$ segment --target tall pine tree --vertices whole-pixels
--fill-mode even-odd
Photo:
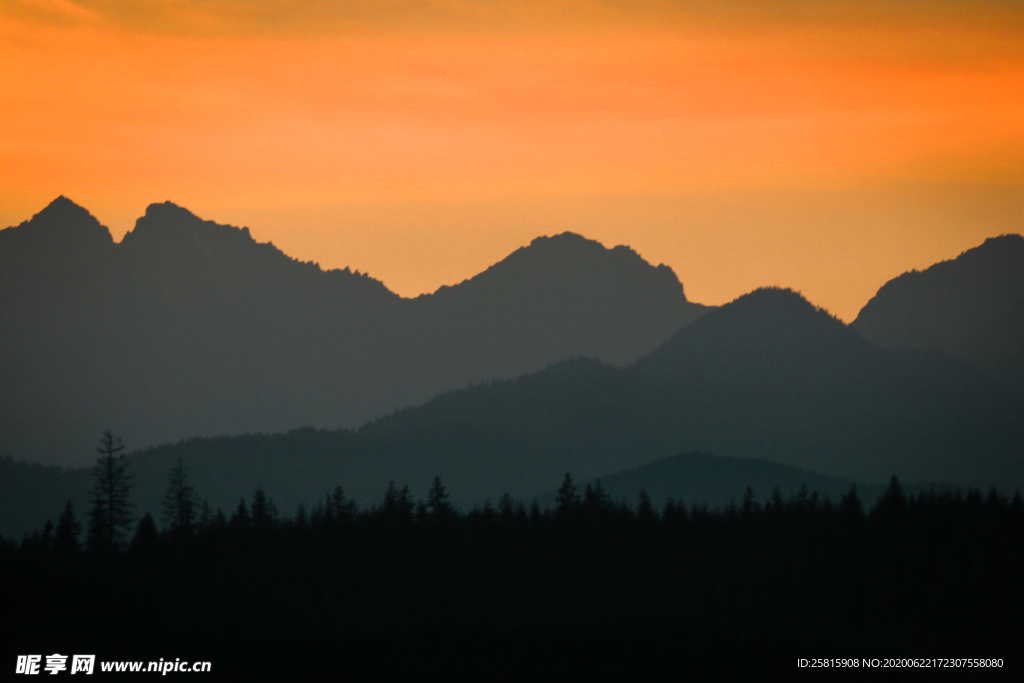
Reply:
[[[447,489],[442,482],[439,476],[435,476],[429,491],[427,499],[427,509],[430,516],[433,520],[440,522],[448,521],[454,516],[455,510],[450,501],[450,495]]]
[[[88,546],[91,550],[105,552],[119,549],[131,528],[133,519],[131,502],[132,478],[126,457],[122,453],[124,446],[122,440],[107,429],[102,435],[97,450],[99,456],[93,470],[93,485],[90,495]]]
[[[562,483],[558,490],[556,498],[557,506],[557,514],[564,518],[574,514],[580,503],[578,492],[570,473],[566,473]]]
[[[169,475],[168,485],[163,500],[163,519],[165,526],[173,535],[190,535],[194,529],[196,517],[195,490],[191,485],[182,458],[179,456]]]

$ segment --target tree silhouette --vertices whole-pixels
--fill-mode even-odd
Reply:
[[[599,478],[591,484],[588,484],[585,489],[584,502],[585,505],[600,510],[609,504],[609,497],[602,484]]]
[[[135,552],[147,552],[152,550],[157,544],[159,540],[159,533],[151,513],[147,513],[140,519],[130,545],[130,549]]]
[[[885,491],[878,501],[873,512],[873,516],[878,519],[883,519],[891,521],[902,516],[906,510],[908,502],[901,483],[897,477],[893,474]],[[980,498],[980,493],[973,490],[967,496],[976,495]]]
[[[416,504],[407,485],[398,490],[394,481],[390,481],[387,488],[383,504],[380,510],[381,517],[391,525],[406,526],[412,523]]]
[[[599,479],[592,483],[586,485],[582,503],[582,510],[583,516],[590,524],[598,524],[610,516],[612,507],[610,499]]]
[[[636,513],[638,519],[642,522],[650,522],[656,520],[656,515],[651,498],[647,491],[642,489],[638,494],[638,501]]]
[[[849,491],[841,497],[839,508],[843,518],[852,524],[858,524],[862,521],[864,513],[864,509],[855,485],[851,485]]]
[[[108,610],[124,619],[88,621],[97,638],[120,638],[124,623],[147,623],[146,637],[180,635],[203,623],[215,625],[208,638],[221,638],[221,624],[232,623],[233,637],[321,641],[327,627],[354,652],[370,648],[359,635],[367,624],[394,624],[386,649],[366,652],[371,671],[379,672],[382,653],[405,670],[436,666],[436,630],[440,624],[463,637],[481,637],[469,655],[491,670],[527,653],[530,666],[563,667],[579,657],[607,668],[609,654],[617,658],[616,670],[634,670],[653,656],[661,669],[678,655],[680,638],[690,638],[703,647],[736,638],[740,649],[715,650],[715,672],[720,672],[721,656],[774,657],[780,648],[836,638],[888,648],[926,649],[937,643],[992,643],[1012,652],[1015,613],[1004,606],[1019,596],[1024,553],[1018,540],[1024,519],[1024,498],[1004,492],[894,489],[889,499],[903,499],[901,516],[877,516],[876,488],[867,488],[863,504],[854,488],[834,506],[811,491],[790,493],[778,502],[756,502],[750,488],[728,506],[686,505],[669,498],[662,514],[643,492],[632,505],[605,498],[596,482],[578,501],[574,485],[564,489],[573,513],[562,517],[533,501],[529,515],[518,500],[503,496],[508,521],[497,519],[498,509],[486,503],[468,513],[456,507],[442,528],[431,512],[447,491],[437,484],[409,526],[397,526],[375,506],[357,513],[345,534],[312,532],[299,506],[292,521],[282,514],[270,531],[254,525],[251,517],[269,518],[270,496],[261,490],[238,508],[248,527],[226,527],[219,508],[212,522],[183,544],[146,515],[139,522],[127,557],[58,555],[59,540],[74,514],[68,504],[56,527],[48,524],[16,547],[0,538],[0,569],[7,585],[20,587],[4,596],[15,624],[42,639],[56,619]],[[496,607],[530,618],[522,640],[480,617]],[[411,503],[405,489],[389,486],[390,507],[400,518]],[[617,637],[639,643],[618,654],[613,645]],[[162,602],[145,599],[156,585],[170,597]],[[445,560],[421,562],[410,573],[408,557]],[[692,619],[695,609],[714,614],[714,619]],[[820,609],[820,595],[829,595],[829,609]],[[949,585],[970,586],[970,591],[949,591]],[[566,623],[567,609],[581,621]],[[571,638],[585,649],[566,648]]]
[[[510,493],[506,492],[500,497],[498,505],[498,514],[503,524],[510,524],[515,520],[516,512],[515,501]]]
[[[262,529],[267,529],[276,525],[277,521],[277,508],[273,501],[266,493],[261,486],[254,491],[251,509],[252,522],[254,527]]]
[[[557,513],[563,517],[567,516],[574,512],[579,503],[579,497],[577,490],[570,473],[566,473],[562,483],[557,493]]]
[[[748,485],[745,489],[741,506],[741,512],[744,518],[748,519],[756,512],[758,507],[753,489]]]
[[[354,502],[348,499],[341,485],[337,485],[330,493],[327,497],[324,513],[325,520],[328,525],[335,524],[343,525],[351,522],[355,515],[356,511],[356,507]]]
[[[440,521],[444,521],[450,519],[454,513],[454,508],[450,502],[450,495],[439,476],[435,476],[432,482],[427,498],[427,510],[430,517],[435,520]]]
[[[89,529],[88,544],[91,550],[110,551],[120,547],[132,524],[132,504],[130,498],[132,487],[132,477],[126,457],[120,453],[125,449],[122,440],[107,429],[102,435],[96,451],[100,454],[93,470],[93,486],[90,494]]]
[[[72,502],[68,499],[56,526],[54,542],[54,549],[60,552],[74,552],[79,550],[79,537],[81,530],[81,526],[74,513]]]
[[[192,533],[195,523],[196,516],[195,495],[194,488],[190,485],[183,459],[179,456],[170,472],[168,484],[163,501],[163,519],[165,526],[171,534],[182,535],[187,535]]]
[[[244,497],[240,498],[237,508],[231,518],[229,523],[232,528],[241,529],[250,527],[251,523],[251,518],[248,506]]]

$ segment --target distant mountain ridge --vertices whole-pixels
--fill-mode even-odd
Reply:
[[[888,281],[860,312],[852,326],[867,339],[884,346],[933,349],[966,359],[991,372],[993,376],[1015,382],[1024,381],[1024,238],[1017,233],[992,238],[950,260],[937,263],[922,271],[910,271]]]
[[[384,442],[356,479],[379,479],[386,472],[400,472],[413,484],[438,472],[447,473],[455,490],[486,491],[503,485],[522,492],[531,482],[552,480],[567,470],[589,479],[691,450],[744,458],[760,458],[854,481],[883,482],[893,473],[918,481],[941,480],[964,484],[1024,483],[1024,462],[1020,458],[1024,429],[1019,423],[1021,395],[963,362],[934,352],[880,348],[864,341],[853,331],[791,291],[767,288],[744,296],[681,328],[658,348],[627,367],[615,368],[591,359],[569,360],[517,379],[458,390],[367,424],[358,435]]]
[[[200,435],[282,431],[306,425],[321,427],[355,426],[368,419],[469,383],[523,374],[570,356],[590,355],[618,364],[631,361],[704,312],[705,307],[688,302],[675,275],[666,266],[652,267],[625,246],[611,249],[572,233],[537,239],[472,279],[411,300],[398,297],[377,280],[349,269],[325,271],[287,256],[270,243],[257,243],[247,229],[209,222],[170,202],[151,204],[119,244],[89,212],[61,196],[27,222],[0,232],[0,314],[7,333],[0,342],[0,379],[18,390],[0,404],[1,448],[20,458],[62,463],[91,461],[94,436],[107,425],[121,432],[131,446],[140,447]]]
[[[1008,492],[1024,487],[1024,426],[1019,419],[1024,403],[1020,393],[964,362],[938,352],[876,347],[793,291],[769,288],[753,292],[690,323],[636,362],[621,367],[586,358],[568,359],[516,378],[476,383],[374,420],[355,430],[300,430],[170,443],[133,454],[131,464],[139,476],[139,499],[151,509],[158,504],[170,467],[180,456],[187,465],[201,494],[225,509],[247,492],[263,485],[287,510],[337,484],[362,503],[376,502],[392,479],[421,495],[439,474],[459,504],[478,503],[506,492],[522,497],[548,494],[568,471],[581,483],[601,478],[617,496],[633,497],[637,486],[661,495],[718,503],[738,498],[749,484],[763,501],[776,485],[787,492],[803,484],[833,497],[852,482],[875,490],[893,474],[914,485],[997,486]],[[51,477],[54,494],[76,487],[83,497],[88,469],[52,474],[11,462],[11,482],[0,488],[0,497],[24,498],[18,483]],[[52,498],[37,505],[56,511],[62,501]],[[678,453],[714,453],[679,461]]]
[[[868,502],[879,493],[881,487],[864,485],[760,459],[738,458],[700,453],[683,453],[631,469],[613,473],[598,479],[602,488],[614,500],[624,500],[635,504],[639,491],[645,492],[658,510],[670,499],[689,506],[699,505],[717,508],[732,505],[739,507],[747,486],[759,505],[771,499],[776,492],[784,499],[797,495],[803,490],[836,503],[856,485],[859,498]]]

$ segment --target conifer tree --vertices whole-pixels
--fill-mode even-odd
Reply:
[[[566,472],[562,483],[557,493],[557,511],[560,516],[566,516],[572,514],[575,510],[579,503],[579,497],[576,487],[570,474]]]
[[[140,519],[130,545],[131,551],[146,551],[151,549],[158,543],[159,534],[154,520],[151,514],[147,513]]]
[[[429,516],[436,521],[446,521],[451,519],[454,515],[455,510],[450,501],[450,495],[439,476],[435,476],[429,491],[427,499],[427,508]]]
[[[745,490],[741,506],[741,513],[744,518],[747,519],[751,518],[755,512],[757,512],[758,507],[753,489],[748,485]]]
[[[194,528],[196,516],[195,495],[194,489],[191,485],[182,458],[179,456],[169,475],[168,485],[163,500],[163,518],[166,529],[172,534],[181,535],[191,534]]]
[[[230,520],[229,524],[232,528],[241,529],[249,528],[251,525],[251,518],[248,506],[244,497],[239,500],[238,505]]]
[[[855,485],[851,485],[849,491],[841,497],[839,508],[844,519],[849,522],[859,522],[863,517],[864,512],[862,503],[858,495]]]
[[[653,522],[656,518],[656,514],[650,497],[646,490],[641,490],[638,495],[637,518],[642,522]]]
[[[56,526],[54,542],[54,549],[59,552],[74,552],[79,550],[79,536],[81,532],[81,526],[76,517],[73,508],[72,501],[68,499]]]
[[[253,526],[257,528],[266,529],[275,526],[277,519],[277,509],[272,499],[268,496],[261,486],[254,491],[251,512]]]
[[[341,485],[337,485],[327,497],[325,509],[326,519],[333,523],[342,524],[346,524],[352,521],[355,516],[356,508],[354,502],[348,499]]]
[[[500,497],[498,505],[498,513],[503,524],[510,524],[515,518],[516,513],[515,502],[511,495],[507,492]]]
[[[873,513],[876,518],[891,520],[898,518],[906,511],[908,501],[901,483],[895,475],[890,478],[890,481],[885,491],[876,504]],[[973,490],[972,493],[978,493]]]
[[[125,449],[122,440],[107,429],[101,437],[97,451],[100,455],[93,470],[93,487],[90,495],[91,505],[89,513],[89,546],[92,550],[105,552],[119,549],[132,524],[132,506],[130,498],[132,486],[132,478],[126,457],[120,453]]]
[[[390,481],[386,491],[384,501],[380,511],[381,517],[391,525],[404,526],[412,523],[416,506],[408,486],[398,489],[394,481]]]

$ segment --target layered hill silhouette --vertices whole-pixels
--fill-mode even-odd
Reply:
[[[568,471],[580,482],[646,467],[682,453],[705,452],[721,458],[727,474],[714,487],[741,495],[744,487],[765,481],[765,466],[782,488],[793,482],[792,467],[808,476],[807,486],[824,481],[880,485],[894,474],[913,484],[1020,488],[1024,482],[1022,403],[1019,392],[966,362],[939,352],[878,347],[795,292],[772,288],[754,291],[689,323],[635,363],[620,367],[589,358],[570,359],[513,379],[478,383],[373,421],[356,430],[302,430],[281,434],[193,440],[152,449],[133,455],[142,505],[156,506],[172,465],[180,456],[194,475],[198,490],[216,505],[232,508],[241,492],[264,486],[286,509],[337,484],[362,503],[379,500],[389,480],[409,485],[414,493],[425,494],[433,476],[440,475],[459,503],[478,503],[506,492],[525,497],[548,494]],[[661,477],[682,495],[688,479],[709,481],[705,462],[690,461],[690,469],[663,465],[643,481]],[[62,482],[88,480],[85,471],[59,473]],[[628,476],[615,492],[630,498]],[[750,461],[767,461],[759,471]],[[61,500],[47,503],[55,511]]]
[[[416,299],[402,299],[369,276],[346,269],[326,271],[253,240],[248,230],[211,223],[172,203],[153,204],[119,245],[87,211],[62,197],[18,227],[0,231],[0,372],[6,391],[0,409],[3,448],[19,459],[90,465],[98,432],[112,426],[132,448],[140,508],[156,511],[171,464],[182,457],[203,497],[228,511],[242,494],[263,486],[287,509],[340,483],[360,502],[376,501],[392,479],[421,494],[439,474],[462,504],[502,495],[543,496],[569,471],[581,482],[605,477],[622,494],[660,481],[673,491],[742,489],[773,478],[783,488],[802,477],[829,491],[850,481],[875,486],[895,474],[909,482],[1018,488],[1024,483],[1022,397],[1011,375],[1019,349],[1020,236],[1001,237],[922,273],[905,274],[885,286],[850,327],[789,289],[761,288],[715,310],[689,302],[671,269],[651,266],[626,247],[609,248],[571,233],[537,239],[475,277]],[[69,497],[84,506],[90,477],[86,467],[63,469],[3,460],[0,498],[12,507],[3,524],[35,528]],[[678,460],[679,453],[712,452],[718,461]],[[717,484],[709,472],[727,472]]]
[[[537,481],[551,481],[567,470],[582,478],[597,477],[691,450],[771,460],[846,479],[881,482],[894,473],[910,480],[984,484],[1022,480],[1020,456],[1023,430],[1017,417],[1021,406],[1019,395],[966,363],[934,352],[881,348],[864,341],[857,333],[790,290],[761,289],[709,313],[680,330],[656,350],[624,369],[587,359],[565,362],[519,379],[457,391],[367,425],[358,433],[379,443],[372,457],[351,467],[369,480],[378,480],[387,472],[401,472],[411,483],[424,486],[434,472],[446,474],[455,490],[492,492],[503,484],[518,492]]]
[[[687,301],[681,284],[667,266],[652,267],[626,246],[611,249],[572,233],[539,238],[472,279],[414,299],[403,299],[367,275],[349,270],[329,270],[289,258],[274,246],[255,242],[247,229],[209,222],[170,202],[152,204],[120,244],[89,212],[61,196],[27,222],[0,232],[0,313],[5,331],[0,343],[0,380],[17,391],[6,392],[0,410],[3,450],[21,459],[60,463],[91,462],[96,433],[113,424],[131,446],[144,447],[191,436],[282,431],[302,426],[353,427],[373,417],[423,401],[440,392],[487,379],[514,377],[570,356],[588,355],[616,365],[631,362],[706,310]]]
[[[939,350],[968,360],[989,371],[995,377],[1018,383],[1024,378],[1024,236],[1009,234],[993,238],[951,260],[938,263],[923,271],[909,271],[887,282],[860,312],[853,325],[865,338],[881,345]]]
[[[851,491],[852,482],[760,459],[736,458],[700,453],[685,453],[597,479],[591,485],[601,487],[612,500],[624,500],[634,505],[640,492],[645,492],[656,509],[661,509],[669,500],[718,509],[732,505],[740,507],[747,487],[757,503],[762,504],[777,495],[784,499],[805,495],[815,495],[836,502]],[[870,504],[882,492],[878,486],[857,486],[857,496]]]

